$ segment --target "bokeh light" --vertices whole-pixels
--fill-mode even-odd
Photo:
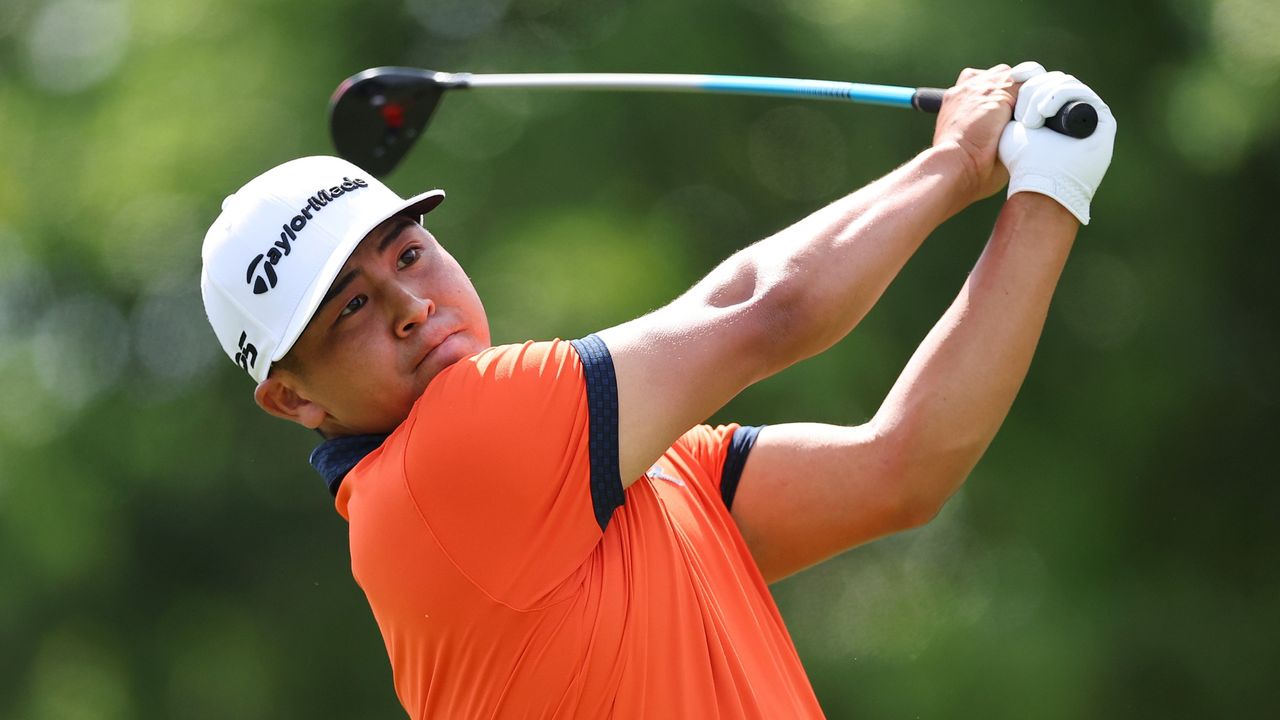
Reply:
[[[1163,123],[1174,150],[1200,171],[1221,173],[1233,170],[1246,158],[1258,129],[1257,116],[1260,110],[1250,99],[1252,92],[1242,89],[1235,78],[1215,65],[1189,66],[1181,71],[1167,98],[1167,107],[1162,114]]]
[[[530,113],[530,101],[527,93],[519,91],[486,91],[482,89],[469,96],[450,98],[449,107],[440,109],[432,119],[425,146],[452,155],[470,163],[478,163],[488,161],[499,156],[518,142],[522,136],[525,120]]]
[[[130,335],[126,321],[108,298],[86,293],[59,299],[40,318],[33,340],[33,359],[37,377],[47,393],[72,411],[77,411],[112,388],[124,370],[128,358]]]
[[[423,0],[407,0],[406,5],[407,9],[425,28],[434,33],[449,38],[467,38],[474,37],[491,30],[502,20],[510,4],[510,0],[446,0],[434,2]]]
[[[1099,348],[1112,348],[1129,340],[1141,325],[1147,304],[1139,276],[1120,257],[1085,248],[1074,258],[1070,276],[1064,280],[1058,306],[1067,324],[1079,338]]]
[[[195,279],[186,278],[186,283],[171,289],[154,291],[142,298],[135,308],[131,319],[133,346],[138,368],[143,372],[148,393],[160,393],[168,387],[177,390],[207,374],[217,360],[223,357],[217,346],[208,342],[210,331],[205,327],[206,319]]]
[[[32,720],[127,720],[137,717],[137,709],[130,694],[126,667],[119,656],[119,644],[103,642],[105,633],[90,631],[71,624],[52,631],[43,644],[31,668],[30,693],[23,717]]]
[[[828,197],[847,185],[849,173],[843,138],[835,124],[821,112],[806,106],[795,105],[769,110],[753,124],[748,139],[748,152],[757,180],[774,193],[791,200],[814,200]]]
[[[1231,76],[1254,86],[1274,85],[1280,81],[1280,11],[1280,3],[1263,0],[1217,0],[1213,3],[1212,18],[1212,38]]]
[[[71,93],[84,90],[110,77],[124,57],[128,44],[130,28],[129,7],[126,0],[54,0],[40,8],[27,37],[27,53],[32,79],[45,90],[58,93]]]

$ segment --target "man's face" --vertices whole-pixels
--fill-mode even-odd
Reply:
[[[453,257],[421,225],[405,217],[392,217],[366,236],[344,265],[283,366],[272,370],[311,406],[311,419],[323,418],[319,427],[327,436],[388,432],[401,423],[434,376],[451,364],[491,346],[486,314],[472,283]]]

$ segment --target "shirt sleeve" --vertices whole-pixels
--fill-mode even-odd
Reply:
[[[726,508],[730,510],[748,457],[755,444],[759,431],[765,426],[744,426],[734,423],[713,427],[706,425],[695,426],[677,441],[684,445],[697,463],[704,471],[704,476],[714,480],[718,492]]]
[[[414,501],[439,545],[464,575],[491,597],[521,609],[542,601],[580,567],[598,543],[611,514],[624,499],[617,467],[617,392],[607,351],[598,339],[572,342],[554,341],[494,347],[439,373],[415,407],[405,455],[405,475]],[[593,462],[593,455],[612,455],[612,477],[607,462]],[[586,363],[576,347],[599,351]]]

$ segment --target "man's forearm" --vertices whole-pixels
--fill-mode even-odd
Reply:
[[[682,298],[719,306],[745,302],[747,297],[765,298],[764,309],[777,314],[778,334],[772,347],[779,352],[778,364],[783,367],[824,350],[845,336],[866,314],[913,253],[933,230],[967,203],[966,168],[954,149],[931,148],[877,181],[829,205],[789,227],[733,255]]]
[[[961,484],[994,437],[1024,379],[1041,332],[1050,301],[1078,229],[1077,221],[1051,198],[1031,193],[1017,193],[1005,204],[988,245],[955,301],[920,345],[871,423],[881,432],[898,435],[902,451],[914,458],[907,481],[925,509],[935,511]]]

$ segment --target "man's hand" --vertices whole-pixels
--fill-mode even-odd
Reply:
[[[1010,197],[1019,192],[1035,192],[1051,197],[1072,213],[1083,224],[1089,224],[1089,203],[1110,164],[1117,124],[1109,108],[1096,93],[1072,76],[1059,72],[1049,72],[1031,78],[1022,88],[1016,104],[1014,119],[1004,130],[999,145],[999,157],[1011,176],[1008,193]],[[1090,137],[1082,139],[1067,137],[1044,127],[1045,118],[1054,116],[1063,106],[1072,101],[1086,101],[1098,112],[1098,126]]]
[[[1002,133],[1012,117],[1021,83],[1046,71],[1036,62],[1024,62],[1013,68],[1003,63],[986,70],[968,68],[961,72],[955,85],[946,92],[936,125],[933,147],[954,147],[966,162],[969,174],[967,204],[995,194],[1008,180],[1009,176],[1004,166],[997,162],[997,151]]]

